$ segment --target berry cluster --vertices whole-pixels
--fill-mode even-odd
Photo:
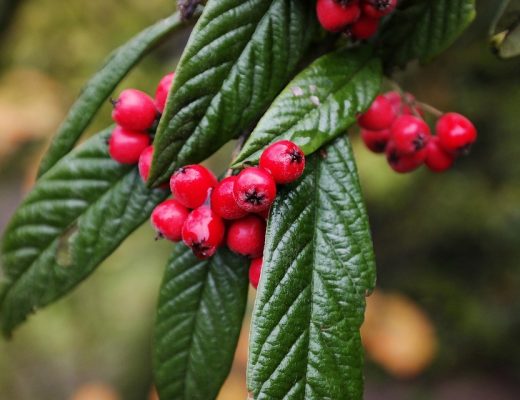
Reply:
[[[190,165],[180,168],[171,176],[170,187],[173,197],[158,205],[151,214],[151,222],[159,236],[175,242],[183,241],[197,257],[203,259],[213,256],[219,247],[224,243],[232,252],[251,258],[250,277],[251,284],[257,288],[261,270],[266,228],[266,219],[277,194],[277,184],[287,184],[297,179],[302,175],[305,165],[305,158],[301,149],[290,141],[284,140],[270,145],[261,155],[259,166],[245,168],[238,175],[226,177],[219,182],[212,172],[201,165]]]
[[[403,173],[412,171],[424,164],[432,171],[441,172],[450,168],[457,157],[467,153],[477,137],[477,132],[473,124],[465,117],[460,114],[452,112],[444,114],[438,119],[435,131],[436,135],[432,136],[429,125],[423,119],[424,111],[416,102],[414,97],[408,93],[389,92],[377,97],[367,111],[358,117],[358,123],[361,128],[361,137],[368,148],[375,153],[385,153],[389,164],[396,172]]]
[[[355,39],[363,40],[371,37],[377,32],[381,18],[391,13],[395,8],[397,4],[397,0],[318,0],[316,8],[318,19],[323,28],[332,32],[344,32]]]

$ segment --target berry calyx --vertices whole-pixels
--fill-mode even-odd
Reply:
[[[378,18],[374,18],[367,15],[362,15],[359,19],[350,26],[350,34],[355,38],[361,40],[369,39],[371,37],[375,35],[378,29],[380,20]]]
[[[189,213],[188,209],[182,205],[177,201],[173,199],[168,199],[157,206],[153,211],[151,217],[151,223],[157,232],[159,237],[163,237],[169,240],[176,242],[180,241],[182,238],[182,231],[184,223],[188,217]]]
[[[147,181],[149,174],[153,157],[154,148],[153,144],[144,149],[141,154],[139,158],[138,164],[138,168],[141,179],[145,182]]]
[[[201,206],[190,213],[185,222],[182,229],[182,239],[185,244],[191,248],[196,257],[203,259],[213,256],[224,239],[225,227],[222,219],[207,206]]]
[[[174,77],[174,71],[164,76],[160,81],[157,87],[155,94],[155,106],[161,114],[164,110],[167,99]]]
[[[427,149],[425,148],[410,154],[404,155],[398,152],[393,141],[390,141],[387,146],[386,152],[387,160],[389,164],[393,170],[399,173],[405,173],[410,172],[420,167],[424,162],[426,158],[427,154]]]
[[[317,0],[316,10],[318,19],[323,28],[332,32],[340,32],[359,18],[361,13],[361,9],[357,0],[352,0],[348,1],[344,0]]]
[[[213,211],[223,218],[228,220],[232,220],[244,217],[248,213],[239,207],[235,199],[233,190],[237,176],[232,176],[224,179],[216,185],[211,194],[211,207]]]
[[[265,239],[266,223],[264,219],[259,216],[252,214],[232,222],[228,228],[226,243],[229,249],[235,253],[253,258],[262,256]]]
[[[362,129],[361,132],[361,137],[368,149],[375,153],[384,153],[388,142],[390,138],[390,129],[386,129],[377,131]]]
[[[447,152],[441,147],[439,143],[439,139],[437,136],[433,136],[429,142],[427,146],[427,154],[425,162],[426,166],[433,172],[442,172],[452,167],[455,160],[455,156]]]
[[[365,0],[362,6],[362,12],[366,15],[371,18],[381,18],[389,14],[395,10],[397,4],[397,0]]]
[[[194,209],[201,206],[205,201],[208,195],[209,190],[217,185],[218,182],[213,173],[203,166],[198,164],[196,165],[189,165],[181,168],[174,173],[170,180],[170,188],[172,193],[177,200],[186,207]]]
[[[469,119],[458,113],[451,112],[443,115],[438,121],[436,125],[436,132],[439,139],[440,146],[446,151],[456,154],[463,154],[469,151],[470,147],[477,140],[477,132],[475,127]]]
[[[383,95],[378,95],[366,112],[358,117],[358,124],[363,128],[370,130],[380,130],[389,128],[395,120],[397,115],[391,102]]]
[[[391,131],[391,138],[394,143],[395,149],[399,154],[406,155],[417,152],[426,147],[431,136],[430,128],[422,119],[411,115],[403,115],[398,117],[392,126]]]
[[[142,132],[126,129],[118,125],[113,131],[110,137],[108,150],[111,158],[120,163],[125,164],[134,164],[138,162],[141,152],[149,145],[150,139],[149,135]]]
[[[248,212],[260,212],[269,208],[274,201],[276,196],[276,184],[272,176],[266,170],[256,167],[249,167],[240,172],[234,186],[234,197],[239,207]]]
[[[256,258],[251,261],[249,271],[249,280],[251,285],[256,289],[257,289],[260,279],[262,269],[263,265],[263,258]]]
[[[277,184],[286,184],[297,180],[303,173],[305,166],[305,157],[303,151],[293,142],[287,140],[283,140],[272,144],[265,149],[261,155],[259,162],[260,167],[271,173],[271,174]]]
[[[127,89],[122,91],[117,99],[112,101],[113,106],[112,117],[115,122],[124,128],[132,130],[145,131],[151,128],[153,125],[157,116],[157,111],[153,99],[144,92],[134,89]]]

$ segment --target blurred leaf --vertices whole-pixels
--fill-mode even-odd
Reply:
[[[272,210],[267,230],[263,270],[253,316],[248,373],[248,387],[256,399],[361,399],[363,392],[363,351],[359,332],[365,309],[365,297],[375,286],[375,264],[367,216],[363,202],[353,155],[347,137],[342,137],[325,148],[322,154],[316,154],[309,159],[304,176],[296,183],[282,188]]]
[[[313,2],[309,0],[209,0],[196,26],[180,61],[169,100],[157,131],[155,156],[149,183],[156,184],[165,181],[178,166],[202,161],[256,120],[287,82],[307,49],[315,31],[316,25]]]
[[[520,0],[508,0],[502,2],[502,5],[499,9],[491,28],[491,43],[496,54],[502,58],[511,58],[520,55]]]
[[[38,176],[42,176],[46,172],[59,160],[71,150],[105,101],[119,83],[134,66],[151,50],[162,40],[183,26],[178,12],[171,16],[162,20],[141,32],[125,44],[111,53],[105,61],[103,66],[87,83],[71,108],[66,118],[55,135],[40,165]]]
[[[474,19],[476,15],[475,0],[402,0],[397,9],[384,27],[381,35],[380,46],[385,66],[397,66],[403,67],[411,60],[418,59],[422,62],[427,62],[450,46]]]
[[[349,126],[356,121],[356,115],[366,109],[371,103],[379,91],[381,83],[381,66],[379,60],[373,57],[371,50],[366,48],[358,50],[343,49],[321,57],[302,72],[289,84],[273,103],[270,108],[262,118],[245,144],[234,165],[238,166],[244,162],[255,162],[259,159],[262,149],[272,142],[283,139],[291,140],[300,146],[307,155],[318,149],[325,143],[344,133]]]
[[[164,190],[148,190],[140,179],[137,168],[123,165],[112,160],[108,155],[107,142],[110,132],[109,128],[73,151],[57,163],[42,177],[17,210],[7,228],[3,239],[1,258],[4,279],[0,287],[0,324],[5,335],[9,335],[16,326],[25,320],[30,313],[60,298],[90,274],[98,264],[114,251],[126,237],[144,221],[157,203],[167,196]]]
[[[155,362],[155,381],[161,399],[211,400],[216,397],[230,370],[241,327],[247,301],[248,279],[248,260],[238,256],[223,248],[213,257],[207,260],[199,260],[192,253],[190,249],[183,245],[178,245],[175,249],[166,270],[160,293],[156,319],[154,356]]]

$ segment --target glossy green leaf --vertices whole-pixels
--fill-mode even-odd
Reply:
[[[422,62],[427,62],[450,46],[474,19],[476,15],[475,6],[475,0],[402,0],[397,9],[384,27],[380,41],[380,46],[385,65],[390,67],[395,66],[403,67],[411,60],[418,59]]]
[[[235,167],[245,162],[255,163],[266,146],[275,141],[283,139],[291,140],[300,146],[305,154],[310,154],[329,141],[346,132],[346,129],[356,121],[356,115],[368,108],[380,89],[382,73],[379,60],[373,57],[369,48],[354,50],[343,49],[321,57],[297,76],[276,99],[257,125],[234,162]]]
[[[515,57],[520,55],[520,0],[502,0],[500,7],[497,7],[497,14],[490,31],[491,39],[491,44],[494,52],[501,58],[505,59]]]
[[[230,370],[241,327],[247,300],[248,278],[248,260],[235,255],[226,249],[220,249],[216,255],[208,260],[199,260],[194,256],[189,248],[179,244],[175,249],[167,268],[160,292],[155,328],[155,345],[154,349],[155,381],[161,400],[210,400],[216,397]]]
[[[158,127],[155,156],[150,177],[151,184],[157,184],[166,180],[178,166],[198,162],[206,158],[228,141],[239,134],[257,119],[288,81],[308,47],[316,29],[316,19],[314,13],[314,2],[310,0],[209,0],[192,34],[178,66],[176,76],[166,109]]]
[[[263,270],[253,316],[248,373],[248,388],[255,400],[289,399],[294,400],[332,399],[361,400],[363,393],[363,352],[359,330],[364,318],[365,297],[375,286],[375,266],[369,227],[352,152],[347,139],[342,137],[308,159],[305,174],[297,183],[283,187],[273,207],[267,230]]]
[[[118,84],[139,61],[162,40],[183,26],[178,12],[171,16],[158,22],[137,35],[125,44],[110,54],[99,71],[87,82],[78,98],[72,106],[66,118],[55,135],[40,165],[38,176],[42,175],[71,150],[90,123],[100,108],[110,95]]]
[[[2,242],[1,257],[3,281],[0,290],[0,325],[6,336],[31,313],[63,296],[92,272],[98,264],[115,250],[124,239],[146,219],[156,204],[167,196],[164,190],[149,190],[142,182],[136,168],[122,165],[112,160],[108,155],[107,142],[110,132],[108,130],[91,139],[67,155],[38,180],[36,185],[17,210],[7,228]]]

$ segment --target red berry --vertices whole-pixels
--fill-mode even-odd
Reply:
[[[398,117],[392,126],[391,131],[391,140],[394,142],[396,151],[400,154],[405,155],[414,153],[426,147],[431,135],[429,126],[420,118],[410,115],[403,115]]]
[[[276,183],[281,184],[286,184],[297,180],[303,173],[305,166],[305,157],[303,152],[297,145],[290,141],[286,140],[282,140],[272,144],[265,149],[262,154],[259,161],[260,167],[270,172]]]
[[[391,102],[394,109],[397,115],[405,114],[406,115],[424,115],[424,111],[416,103],[416,99],[412,94],[408,93],[404,93],[402,98],[400,93],[396,91],[392,91],[384,94],[385,97]],[[404,96],[404,101],[402,100]]]
[[[220,182],[217,185],[213,190],[211,196],[211,207],[215,213],[225,219],[230,220],[241,218],[248,214],[246,211],[239,207],[234,197],[233,190],[235,182],[237,178],[235,175],[224,179]]]
[[[257,289],[259,282],[261,274],[263,263],[263,258],[257,258],[252,260],[250,265],[249,272],[249,279],[252,286],[256,289]]]
[[[354,38],[361,40],[368,39],[376,34],[379,26],[379,19],[370,17],[366,15],[362,15],[357,21],[352,24],[350,28],[350,32]]]
[[[112,112],[112,119],[118,124],[127,129],[145,131],[152,127],[157,116],[157,111],[153,99],[144,92],[134,89],[127,89],[122,92],[117,100],[112,101],[114,108]]]
[[[193,209],[202,205],[205,201],[208,195],[209,190],[217,185],[218,182],[213,173],[203,166],[198,164],[196,165],[189,165],[181,168],[174,173],[170,180],[170,185],[171,191],[176,199],[185,206]]]
[[[375,153],[381,153],[385,152],[386,147],[390,137],[390,129],[386,129],[378,131],[374,131],[363,129],[361,131],[361,137],[368,149]]]
[[[109,141],[109,148],[108,148],[111,158],[120,163],[125,164],[134,164],[138,162],[141,152],[149,145],[150,139],[149,135],[146,133],[126,129],[119,126],[116,126],[111,135]]]
[[[276,184],[272,176],[266,170],[256,167],[249,167],[240,172],[234,186],[234,195],[238,205],[244,210],[248,212],[260,212],[269,208],[274,201],[276,196]]]
[[[397,4],[397,0],[365,0],[362,7],[362,12],[369,17],[374,18],[380,18],[389,14],[395,9]]]
[[[358,0],[344,1],[346,0],[318,0],[316,8],[318,19],[323,28],[332,32],[339,32],[341,31],[354,22],[360,17],[361,11]]]
[[[391,126],[397,115],[395,112],[391,102],[383,95],[378,95],[374,101],[365,113],[358,117],[358,124],[363,128],[371,130],[380,130],[389,128]]]
[[[156,206],[151,215],[151,222],[160,237],[163,237],[169,240],[176,242],[180,241],[182,238],[182,230],[184,223],[188,217],[189,213],[188,209],[175,200],[173,199],[169,199]]]
[[[453,164],[455,160],[455,156],[452,155],[443,150],[439,143],[438,136],[433,136],[429,142],[427,146],[427,154],[426,158],[425,163],[430,170],[434,172],[442,172],[450,168]]]
[[[154,148],[152,144],[146,148],[140,155],[138,165],[139,173],[143,182],[146,182],[148,178],[151,165],[153,157]]]
[[[451,112],[443,115],[438,121],[436,127],[436,132],[439,139],[440,146],[446,151],[459,154],[467,152],[471,146],[477,139],[477,132],[475,127],[469,119],[458,113]]]
[[[157,87],[155,94],[155,103],[156,107],[161,114],[164,110],[168,95],[170,89],[174,78],[174,71],[164,76],[160,81]]]
[[[412,171],[416,169],[421,166],[424,162],[426,158],[428,149],[424,148],[414,153],[406,155],[402,155],[396,150],[394,142],[390,141],[387,146],[386,152],[387,160],[392,169],[400,173],[404,173]]]
[[[256,258],[262,255],[264,246],[266,226],[265,220],[259,216],[252,214],[232,222],[228,228],[226,243],[229,249],[234,252],[241,255],[248,256],[252,258]]]
[[[186,220],[182,229],[182,239],[185,244],[191,248],[193,252],[198,258],[203,259],[210,257],[215,254],[217,249],[223,240],[225,232],[225,227],[222,219],[207,206],[201,206],[191,212]]]

